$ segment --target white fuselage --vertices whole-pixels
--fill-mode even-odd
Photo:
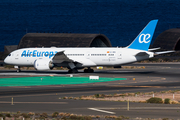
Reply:
[[[77,64],[77,67],[82,67],[101,66],[117,66],[125,64],[127,64],[142,60],[147,59],[154,57],[154,53],[152,52],[127,48],[112,48],[105,47],[107,48],[28,48],[16,50],[6,57],[5,62],[5,63],[20,66],[34,66],[34,63],[37,59],[52,60],[55,54],[58,52],[64,51],[64,53],[69,59],[73,60],[73,62],[81,63],[82,64]],[[57,66],[61,66],[68,67],[68,64],[64,63],[59,63],[61,64],[57,64]],[[137,56],[138,53],[141,53],[139,52],[143,52],[147,54],[148,55]]]

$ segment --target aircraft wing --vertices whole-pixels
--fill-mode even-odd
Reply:
[[[68,58],[64,53],[64,51],[59,51],[61,52],[57,52],[55,56],[54,56],[52,60],[53,60],[53,63],[63,63],[61,62],[75,63],[73,62],[79,63],[83,66],[95,66],[96,64],[90,60],[89,59],[81,58],[76,57],[72,59]]]
[[[83,65],[81,66],[96,66],[96,64],[92,61],[88,59],[84,58],[74,58],[74,61],[79,63]]]
[[[66,62],[73,62],[73,60],[69,59],[64,53],[64,51],[60,51],[62,52],[57,52],[53,58],[52,61],[53,59],[53,63],[61,63],[65,61]]]

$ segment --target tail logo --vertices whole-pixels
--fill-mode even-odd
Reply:
[[[149,43],[150,41],[151,40],[147,40],[152,36],[149,34],[141,34],[139,37],[139,43]]]

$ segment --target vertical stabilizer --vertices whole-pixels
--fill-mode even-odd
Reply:
[[[153,20],[149,22],[146,26],[135,39],[127,48],[142,50],[148,51],[150,44],[152,40],[153,35],[157,24],[158,20]]]

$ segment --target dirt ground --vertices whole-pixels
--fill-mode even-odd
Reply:
[[[97,95],[96,93],[96,95],[84,96],[79,97],[78,99],[89,100],[97,100],[114,101],[128,101],[128,100],[132,102],[141,102],[145,103],[146,101],[147,100],[153,97],[162,98],[162,100],[166,99],[166,98],[170,99],[172,105],[173,104],[180,104],[180,91],[176,90],[178,91],[164,91],[153,93],[155,92],[141,93],[127,93],[121,94],[107,95],[101,94]]]

